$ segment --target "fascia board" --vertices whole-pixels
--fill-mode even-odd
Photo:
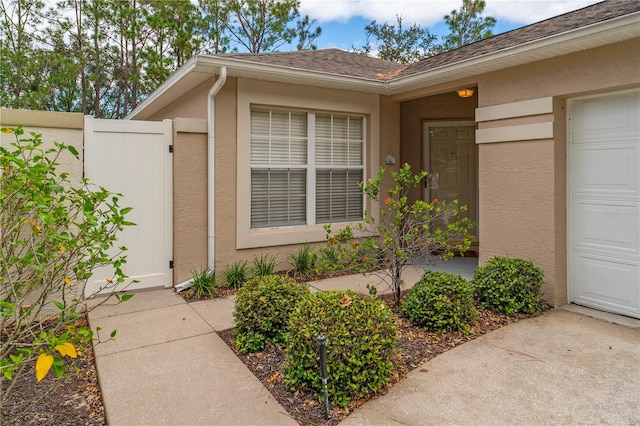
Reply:
[[[607,35],[614,38],[613,42],[617,41],[616,36],[622,39],[630,39],[640,37],[640,11],[625,16],[562,33],[539,39],[502,50],[437,68],[412,75],[391,80],[387,83],[388,89],[387,94],[394,95],[424,87],[425,84],[434,85],[504,68],[506,63],[510,66],[519,65],[551,57],[557,55],[548,52],[553,48],[566,47],[564,54],[576,52],[582,50],[581,46],[589,39],[595,40]],[[602,45],[608,43],[600,43],[596,45]]]

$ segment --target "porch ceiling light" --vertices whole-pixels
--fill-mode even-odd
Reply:
[[[458,95],[463,98],[467,98],[472,96],[474,94],[474,90],[470,88],[465,88],[467,89],[462,89],[457,91]]]

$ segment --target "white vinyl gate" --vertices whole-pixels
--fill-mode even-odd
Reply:
[[[173,284],[170,263],[172,256],[172,161],[169,149],[172,142],[172,121],[153,122],[126,120],[107,120],[85,117],[84,128],[84,157],[85,175],[93,183],[103,187],[110,191],[122,194],[119,200],[120,208],[133,207],[132,211],[126,215],[126,220],[137,224],[126,228],[118,237],[117,247],[126,246],[127,263],[122,269],[130,278],[126,281],[135,280],[139,281],[128,286],[125,290],[135,290],[152,287],[169,287]],[[94,293],[105,284],[105,279],[113,274],[108,268],[98,268],[87,284],[85,295]]]

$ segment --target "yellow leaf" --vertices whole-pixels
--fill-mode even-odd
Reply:
[[[64,250],[66,249],[64,245],[61,244],[60,246],[60,250],[62,251],[66,251]]]
[[[61,345],[58,345],[54,348],[63,356],[68,356],[72,358],[76,358],[77,357],[77,353],[75,348],[72,343],[67,342]]]
[[[41,381],[48,373],[52,365],[54,360],[53,356],[45,353],[41,353],[38,358],[36,362],[36,375],[37,381]]]
[[[2,133],[7,134],[12,134],[14,133],[12,129],[10,128],[3,128],[1,129]]]
[[[68,285],[72,282],[71,281],[69,278],[65,277],[64,279],[64,283]]]

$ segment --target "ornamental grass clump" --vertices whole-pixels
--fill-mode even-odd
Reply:
[[[469,332],[469,325],[475,321],[478,315],[477,311],[474,305],[474,289],[470,282],[459,275],[444,272],[426,271],[418,282],[410,290],[401,308],[402,313],[415,325],[429,331],[438,332],[457,330]]]
[[[278,275],[266,275],[255,277],[246,282],[238,291],[236,298],[234,315],[235,329],[235,345],[237,350],[242,353],[261,351],[270,342],[277,343],[282,341],[287,330],[289,315],[299,300],[310,292],[306,284],[300,283],[289,277]]]
[[[543,281],[543,272],[530,261],[517,258],[511,258],[498,256],[490,259],[487,263],[476,270],[473,281],[476,300],[480,302],[483,307],[497,310],[508,315],[514,315],[520,313],[536,315],[541,313],[547,305],[542,298],[541,288]]]
[[[310,294],[301,300],[290,315],[289,331],[285,339],[286,362],[285,367],[285,376],[287,385],[292,391],[300,388],[321,393],[322,385],[320,372],[317,337],[322,334],[327,337],[328,394],[331,404],[344,407],[352,400],[362,398],[380,392],[388,383],[395,366],[395,351],[397,340],[396,329],[391,310],[379,299],[349,291],[328,291]]]

